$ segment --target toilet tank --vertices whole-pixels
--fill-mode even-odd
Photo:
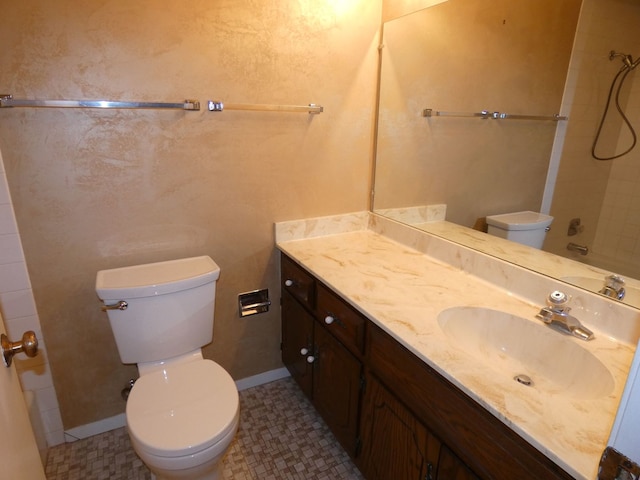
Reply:
[[[98,271],[96,281],[96,293],[106,306],[112,306],[123,300],[127,305],[126,310],[108,309],[107,312],[122,363],[139,363],[163,360],[198,349],[212,341],[216,284],[221,269],[208,255],[162,262]]]
[[[487,216],[488,233],[492,235],[507,239],[539,249],[542,247],[546,234],[553,220],[552,216],[530,211],[519,212],[497,215]]]

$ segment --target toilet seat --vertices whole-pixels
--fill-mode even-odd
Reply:
[[[152,455],[162,457],[179,457],[193,455],[212,446],[229,435],[237,426],[239,399],[236,385],[228,373],[218,364],[210,360],[203,359],[184,363],[168,365],[161,369],[141,376],[136,382],[128,398],[126,410],[127,425],[130,433],[139,447]]]

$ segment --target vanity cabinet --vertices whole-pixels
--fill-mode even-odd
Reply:
[[[282,280],[282,359],[289,371],[368,480],[488,480],[492,479],[547,480],[568,480],[572,477],[374,323],[365,318],[333,292],[283,253],[281,266]]]
[[[374,376],[370,374],[367,378],[362,410],[361,449],[358,459],[358,466],[368,480],[408,479],[431,480],[479,480],[481,479],[444,444],[393,394]]]
[[[428,428],[429,434],[441,439],[442,446],[433,468],[438,472],[432,478],[441,480],[494,479],[544,480],[559,479],[568,480],[572,477],[433,369],[379,327],[371,322],[368,327],[367,350],[367,366],[417,420]],[[363,436],[362,443],[375,440]]]
[[[362,410],[361,447],[358,464],[365,477],[370,480],[403,479],[422,479],[433,480],[434,471],[441,445],[440,441],[428,431],[424,425],[386,388],[372,375],[367,378]]]
[[[357,444],[359,407],[362,383],[362,352],[366,319],[360,315],[288,258],[282,257],[282,359],[292,376],[311,401],[341,444],[350,455],[355,457]]]
[[[312,400],[315,407],[324,419],[338,440],[351,456],[355,456],[357,444],[358,423],[358,411],[360,399],[361,387],[362,364],[322,326],[316,324],[314,332],[314,339],[317,357],[313,365],[313,383]]]

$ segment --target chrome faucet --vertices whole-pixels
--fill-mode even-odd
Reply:
[[[612,275],[605,277],[605,283],[603,287],[599,292],[601,294],[614,299],[621,300],[625,297],[626,292],[624,287],[625,283],[624,279],[618,275]]]
[[[564,333],[575,336],[586,341],[594,338],[594,333],[581,324],[579,320],[573,316],[568,314],[571,309],[568,305],[569,299],[567,295],[559,291],[554,291],[547,297],[547,306],[541,309],[536,317],[551,327]]]

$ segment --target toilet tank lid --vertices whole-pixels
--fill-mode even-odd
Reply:
[[[209,256],[201,256],[118,268],[98,271],[96,281],[96,291],[102,300],[113,300],[161,295],[196,287],[215,281],[219,278],[220,268]]]
[[[531,230],[548,227],[553,222],[553,217],[551,216],[531,211],[523,211],[512,213],[487,216],[486,218],[487,224],[506,230]]]

